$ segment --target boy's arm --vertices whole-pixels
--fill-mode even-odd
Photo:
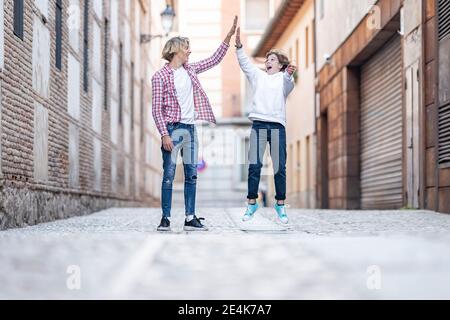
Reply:
[[[236,52],[239,64],[242,70],[248,78],[252,78],[256,75],[258,71],[260,71],[255,65],[251,63],[250,59],[248,57],[245,53],[245,52],[242,46],[236,50]]]
[[[241,40],[240,35],[240,26],[238,29],[237,27],[235,41],[236,42],[235,47],[237,48],[236,52],[238,60],[239,63],[242,70],[249,79],[252,79],[257,73],[259,69],[252,64],[250,60],[245,53]]]
[[[293,65],[289,64],[286,69],[283,75],[283,88],[284,96],[286,97],[290,94],[294,87],[294,81],[293,76],[297,69],[297,67]]]
[[[283,75],[283,88],[284,96],[286,97],[291,93],[294,88],[294,81],[293,76],[286,71],[285,71]]]

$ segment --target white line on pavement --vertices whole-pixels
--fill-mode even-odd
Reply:
[[[155,236],[148,236],[144,242],[135,253],[128,261],[128,263],[122,268],[117,277],[113,280],[110,292],[110,299],[117,299],[121,297],[127,297],[133,285],[139,278],[148,273],[148,269],[151,262],[161,247],[163,246],[164,240]]]

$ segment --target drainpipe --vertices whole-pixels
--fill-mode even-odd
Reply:
[[[317,116],[317,109],[316,88],[317,68],[317,20],[317,16],[316,12],[317,8],[317,0],[314,0],[314,33],[313,35],[314,41],[313,45],[314,49],[314,121],[314,132],[316,135],[317,129],[317,120],[316,122]]]
[[[313,0],[314,20],[314,24],[313,28],[314,32],[313,36],[314,42],[313,40],[314,56],[314,140],[315,166],[316,166],[315,175],[316,175],[315,180],[315,185],[314,187],[315,191],[314,208],[321,207],[317,201],[318,197],[318,182],[317,184],[319,174],[321,174],[320,170],[317,166],[317,160],[319,155],[317,151],[317,141],[318,137],[317,132],[317,109],[318,105],[317,100],[316,84],[317,72],[317,62],[318,64],[317,57],[317,0]],[[323,183],[322,186],[323,188]]]

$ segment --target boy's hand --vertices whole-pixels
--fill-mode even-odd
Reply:
[[[237,28],[235,40],[235,45],[237,48],[241,48],[242,46],[241,40],[240,37],[240,28],[241,27]]]
[[[292,76],[297,69],[297,67],[293,65],[289,65],[286,70],[288,73],[288,74]]]
[[[225,43],[229,44],[230,41],[232,36],[233,36],[236,30],[237,26],[238,17],[237,14],[234,18],[233,24],[231,28],[224,41]]]

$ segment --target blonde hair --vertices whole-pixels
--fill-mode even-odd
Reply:
[[[163,49],[162,54],[162,58],[170,62],[171,62],[173,58],[182,48],[186,48],[189,47],[189,39],[186,37],[174,37],[169,40],[166,43]]]
[[[269,56],[273,54],[273,55],[277,56],[278,59],[280,64],[282,65],[281,71],[283,71],[288,67],[290,63],[289,59],[287,55],[281,51],[276,49],[271,49],[270,51],[266,53],[265,57],[267,60]]]

